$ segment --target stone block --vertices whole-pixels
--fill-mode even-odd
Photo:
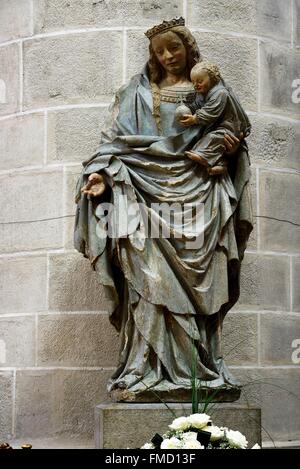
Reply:
[[[218,64],[222,73],[222,75],[227,84],[231,86],[240,99],[244,108],[248,110],[257,110],[257,41],[254,39],[250,39],[242,37],[230,37],[215,33],[203,32],[195,32],[194,34],[200,49],[203,58],[208,59]]]
[[[4,170],[26,166],[43,164],[44,150],[44,118],[42,114],[38,113],[39,114],[32,114],[4,120],[1,122],[0,133],[0,151],[1,157],[0,166],[0,170]]]
[[[234,377],[238,380],[242,387],[239,402],[240,405],[251,405],[256,407],[261,408],[262,404],[261,393],[261,384],[262,378],[260,372],[261,368],[257,367],[230,366],[229,368]],[[265,434],[262,428],[262,439],[264,439]]]
[[[74,230],[75,220],[75,216],[67,216],[69,217],[65,219],[64,224],[64,247],[69,250],[74,249]]]
[[[292,22],[292,7],[291,2],[282,2],[282,0],[256,0],[255,8],[256,6],[256,33],[260,36],[265,36],[273,38],[279,41],[285,41],[290,42],[291,38]],[[247,24],[247,20],[246,18],[245,24]]]
[[[259,165],[272,167],[289,168],[299,170],[300,166],[298,151],[300,143],[300,123],[274,118],[257,116],[250,116],[252,127],[252,131],[247,140],[249,145],[249,150],[252,161]]]
[[[31,10],[30,6],[31,0],[14,0],[13,6],[11,0],[1,0],[0,9],[0,42],[8,41],[14,39],[20,38],[21,37],[28,36],[32,33],[31,28]]]
[[[257,364],[258,357],[257,342],[257,314],[238,313],[234,312],[227,315],[224,321],[223,334],[223,353],[227,365],[249,365]]]
[[[94,408],[99,399],[106,399],[106,384],[111,372],[98,370],[19,370],[16,377],[16,438],[40,438],[41,434],[45,438],[53,436],[57,437],[61,435],[64,437],[80,435],[84,438],[91,437],[94,429]]]
[[[65,199],[64,214],[68,217],[64,219],[64,245],[66,249],[74,249],[74,233],[75,217],[76,209],[75,196],[75,192],[77,180],[82,170],[82,165],[78,164],[77,165],[65,167],[64,180],[64,189]]]
[[[106,108],[89,108],[85,109],[78,109],[66,110],[48,113],[48,160],[51,161],[81,162],[91,157],[99,145],[100,141],[100,133],[104,123],[107,112]]]
[[[107,449],[111,448],[118,449],[126,448],[137,449],[141,447],[144,443],[149,442],[155,433],[164,434],[168,429],[168,425],[172,422],[175,417],[171,412],[173,411],[177,417],[192,414],[191,404],[180,404],[168,403],[168,407],[162,403],[148,404],[122,403],[115,403],[105,402],[96,406],[96,423],[95,421],[96,448],[102,448]],[[249,447],[261,441],[260,414],[260,409],[242,407],[238,405],[226,404],[214,404],[211,416],[215,424],[221,426],[226,426],[231,429],[241,431],[246,437],[249,443]]]
[[[76,436],[68,435],[65,438],[63,435],[56,437],[49,437],[45,438],[41,434],[40,437],[34,438],[30,437],[30,443],[33,449],[44,449],[48,450],[55,449],[65,449],[69,450],[74,449],[95,449],[94,438],[91,436],[82,439],[81,435]],[[19,449],[24,443],[24,438],[23,438],[9,440],[12,447]]]
[[[100,0],[72,0],[72,2],[62,2],[59,0],[34,0],[34,14],[35,32],[40,33],[68,28],[74,29],[83,27],[132,26],[143,26],[156,24],[167,18],[171,18],[182,15],[182,0],[175,0],[162,2],[159,0],[122,0],[121,2],[117,0],[104,1]]]
[[[89,261],[77,252],[73,254],[54,254],[50,256],[50,268],[49,297],[50,309],[56,311],[108,311],[112,307],[111,303],[106,295],[106,290],[99,283],[96,272],[93,271]]]
[[[0,317],[0,344],[2,344],[4,353],[0,355],[0,366],[34,366],[35,362],[35,318],[32,316],[24,316],[22,317]]]
[[[296,91],[293,87],[294,80],[299,79],[300,75],[300,52],[299,50],[273,44],[274,43],[261,42],[260,47],[260,57],[261,101],[262,110],[267,111],[276,112],[282,114],[288,114],[298,119],[299,117],[299,103],[293,101],[293,95]]]
[[[13,393],[13,372],[0,372],[0,397],[1,395],[0,404],[0,439],[6,441],[12,437],[12,421]]]
[[[46,255],[38,255],[34,256],[3,258],[0,259],[0,309],[1,313],[20,313],[42,311],[46,310],[46,278],[47,274],[46,263]]]
[[[120,87],[122,80],[122,31],[108,31],[63,35],[54,38],[50,37],[26,41],[24,45],[24,104],[26,108],[36,107],[51,106],[62,104],[88,103],[95,102],[109,101],[112,94]]]
[[[240,300],[234,308],[240,310],[259,310],[257,309],[289,310],[289,261],[288,256],[259,255],[252,253],[246,253],[245,257],[242,263],[241,276],[241,289]]]
[[[300,257],[293,257],[292,260],[292,311],[295,311],[300,312],[300,291],[299,287],[300,283]]]
[[[290,41],[291,21],[291,10],[290,6],[280,0],[201,0],[193,0],[188,2],[188,25],[197,28],[207,28],[219,31],[227,31],[242,32],[250,34],[256,34],[282,40]]]
[[[126,78],[129,79],[136,74],[141,72],[144,66],[149,58],[149,41],[144,35],[142,31],[127,31],[127,47],[126,51],[127,55]]]
[[[3,194],[15,194],[8,204],[8,197],[3,197],[0,202],[0,228],[1,238],[0,247],[3,252],[11,252],[40,249],[45,248],[57,248],[62,247],[63,242],[62,223],[62,193],[63,179],[61,170],[45,171],[35,172],[18,172],[7,175],[0,176],[0,186]]]
[[[76,209],[75,196],[77,180],[82,170],[82,165],[78,164],[73,166],[66,166],[64,176],[65,176],[64,181],[65,205],[64,210],[65,215],[75,215]]]
[[[115,366],[117,363],[119,348],[118,336],[114,328],[109,322],[107,314],[93,314],[57,315],[39,316],[38,329],[38,366]]]
[[[192,0],[188,2],[188,12],[187,17],[188,25],[197,28],[207,28],[215,30],[242,31],[254,33],[256,28],[255,15],[255,4],[253,0],[231,0],[227,1],[211,0]]]
[[[1,90],[0,97],[1,95],[0,104],[0,115],[7,115],[19,111],[20,100],[19,91],[20,87],[19,82],[19,44],[10,44],[0,48],[0,84]]]
[[[300,439],[300,431],[299,427],[300,415],[299,397],[300,377],[300,369],[295,367],[293,368],[275,368],[261,367],[263,368],[241,369],[233,369],[235,375],[244,385],[242,392],[241,402],[245,402],[249,405],[255,406],[261,408],[262,414],[262,439],[265,441],[293,441]]]
[[[300,364],[295,362],[293,354],[296,347],[292,345],[294,341],[298,340],[299,342],[297,346],[298,350],[300,351],[300,316],[283,313],[277,314],[269,313],[261,314],[261,342],[260,346],[261,352],[261,361],[263,365],[295,365]],[[300,352],[299,353],[299,361],[300,363]]]
[[[298,252],[300,243],[300,232],[299,228],[300,220],[299,204],[300,192],[300,175],[296,173],[284,173],[261,171],[260,180],[260,229],[261,249],[268,250],[294,252]]]

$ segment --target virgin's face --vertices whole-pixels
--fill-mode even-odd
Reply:
[[[175,33],[169,30],[168,32],[154,36],[151,41],[152,47],[157,58],[159,62],[166,72],[171,73],[175,75],[180,75],[184,73],[186,69],[187,61],[187,55],[185,47],[180,37]]]

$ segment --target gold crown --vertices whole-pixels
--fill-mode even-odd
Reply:
[[[144,34],[150,39],[155,35],[166,31],[174,27],[179,26],[185,26],[185,19],[182,17],[175,17],[175,18],[169,21],[163,21],[161,24],[157,25],[150,29],[145,32]]]

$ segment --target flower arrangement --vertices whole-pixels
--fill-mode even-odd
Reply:
[[[152,438],[151,443],[144,444],[141,449],[227,449],[247,449],[248,443],[245,436],[238,431],[231,430],[226,427],[220,427],[213,425],[210,416],[205,413],[195,413],[185,417],[180,417],[173,420],[169,427],[170,430],[162,436],[157,434]],[[260,445],[256,444],[250,449],[260,449]]]

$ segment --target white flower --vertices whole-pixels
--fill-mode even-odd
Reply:
[[[217,441],[223,438],[224,436],[224,430],[217,426],[207,426],[201,429],[204,431],[206,431],[211,433],[210,441]]]
[[[179,439],[175,437],[171,437],[170,439],[165,439],[161,444],[160,448],[163,449],[177,449],[182,448],[182,444],[180,440]]]
[[[189,426],[199,429],[203,429],[202,428],[207,426],[207,424],[211,421],[210,416],[204,413],[200,414],[193,414],[188,417],[187,416],[188,423],[189,421]]]
[[[190,424],[187,417],[180,417],[173,420],[173,422],[169,426],[170,429],[178,431],[183,431],[189,428],[190,426]]]
[[[260,445],[259,444],[255,444],[251,449],[261,449]]]
[[[183,442],[183,444],[182,448],[187,449],[204,449],[204,448],[198,440],[194,440],[190,439]]]
[[[181,439],[184,441],[192,441],[197,440],[197,433],[195,432],[186,432],[182,434]]]
[[[143,449],[154,449],[154,445],[151,443],[147,443],[145,444],[140,448]]]
[[[220,427],[220,430],[224,432],[226,435],[226,431],[227,433],[229,431],[228,427]]]
[[[226,437],[230,446],[234,448],[245,449],[247,448],[248,443],[244,435],[238,431],[236,431],[230,430],[226,432]]]

